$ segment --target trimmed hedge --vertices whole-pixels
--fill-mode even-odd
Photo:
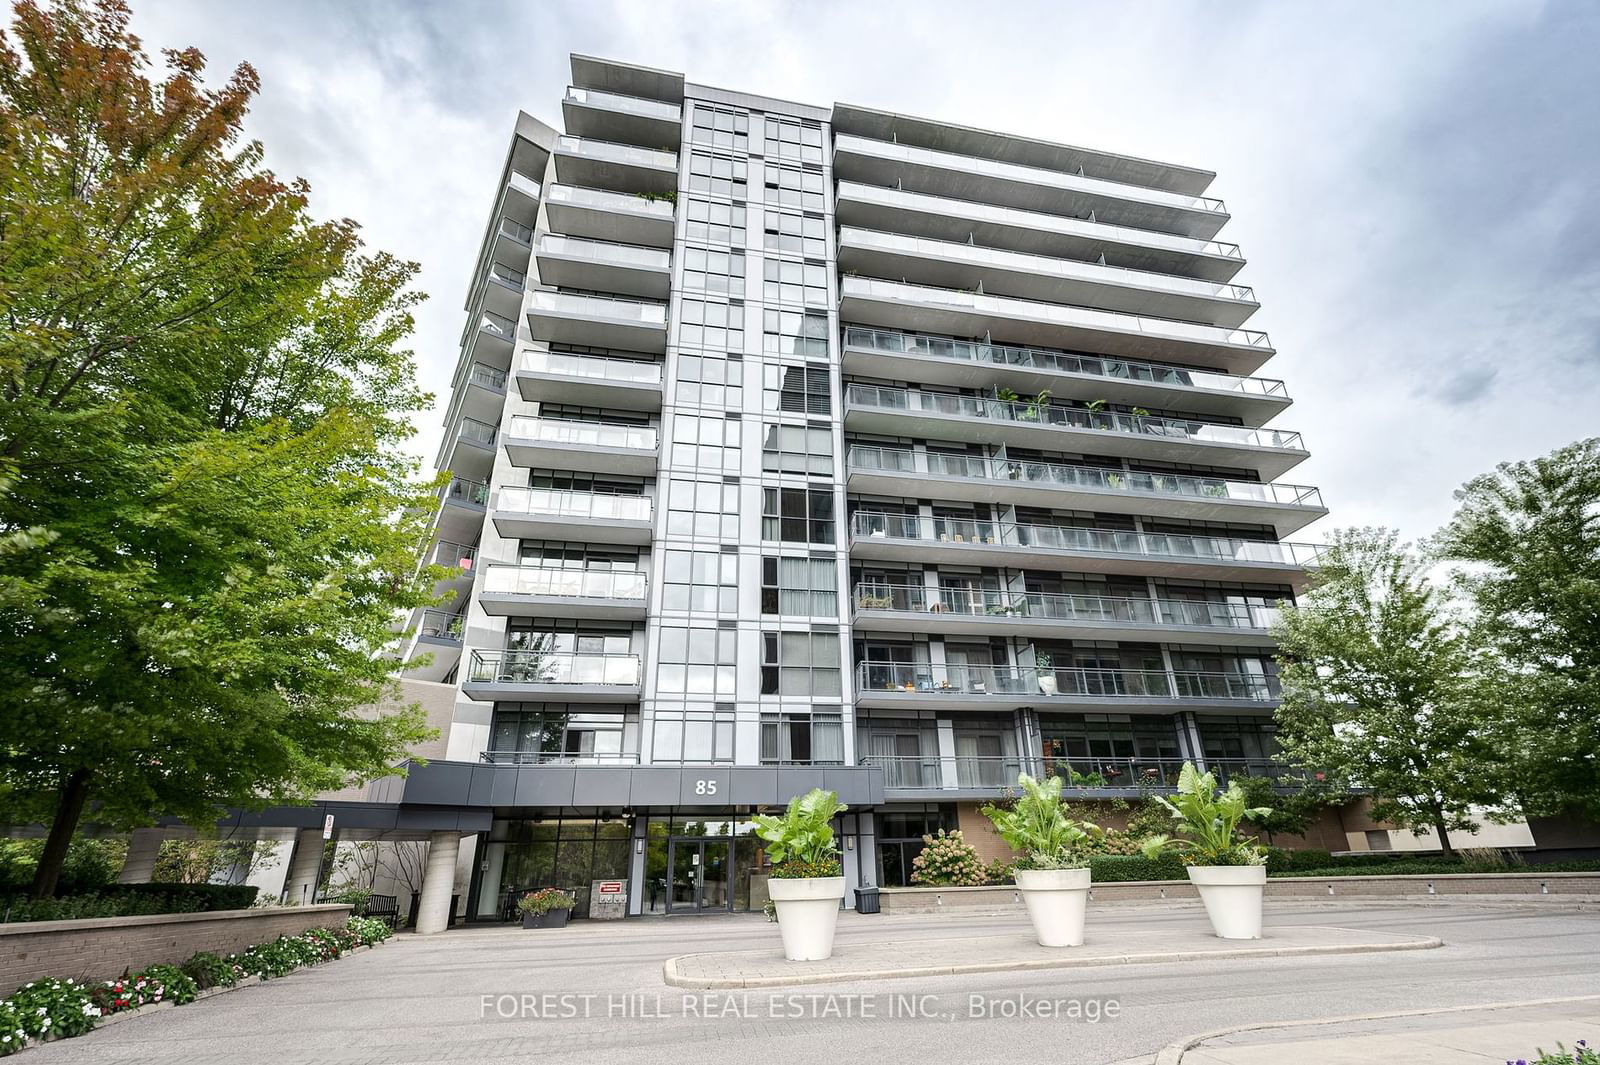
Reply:
[[[145,883],[109,885],[89,893],[36,900],[24,895],[0,896],[0,920],[12,922],[65,920],[201,912],[249,908],[254,904],[258,889],[250,885],[178,884]]]
[[[1097,855],[1088,859],[1092,882],[1103,883],[1161,880],[1183,880],[1187,878],[1184,863],[1175,855],[1166,854],[1153,858],[1147,858],[1141,855]]]

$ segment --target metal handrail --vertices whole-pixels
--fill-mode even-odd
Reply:
[[[854,588],[856,609],[1020,617],[1095,622],[1266,630],[1277,620],[1275,606],[1240,602],[1179,600],[1154,598],[1011,591],[1000,589],[956,587],[950,588],[861,583]]]
[[[648,579],[644,572],[621,570],[594,570],[531,566],[504,563],[485,566],[482,591],[497,594],[512,594],[578,598],[599,598],[632,601],[646,598]]]
[[[655,427],[617,423],[593,422],[518,415],[511,418],[507,437],[524,440],[651,450],[656,450],[658,437]]]
[[[635,654],[556,652],[521,650],[473,650],[466,680],[472,683],[519,683],[636,686],[640,683],[640,657]]]
[[[506,486],[497,490],[494,509],[508,513],[534,514],[607,520],[650,520],[652,512],[652,500],[649,496],[613,494]]]
[[[639,760],[638,752],[602,753],[578,753],[508,750],[491,750],[480,751],[480,761],[484,763],[514,765],[614,765],[637,764]]]

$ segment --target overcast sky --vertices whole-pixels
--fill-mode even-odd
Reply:
[[[1290,3],[856,3],[453,3],[134,0],[136,28],[150,48],[196,44],[219,79],[242,59],[257,66],[264,88],[248,123],[277,172],[308,178],[318,214],[355,217],[370,243],[421,263],[422,308],[416,345],[423,382],[440,400],[418,435],[431,462],[463,317],[464,292],[518,108],[558,128],[571,51],[681,71],[691,81],[819,104],[847,102],[1203,167],[1219,173],[1210,193],[1226,200],[1234,219],[1219,236],[1242,245],[1262,309],[1248,325],[1268,331],[1279,353],[1261,373],[1286,380],[1296,403],[1275,424],[1302,431],[1314,456],[1285,479],[1322,487],[1333,517],[1297,538],[1313,539],[1329,525],[1383,523],[1423,536],[1449,517],[1454,487],[1500,460],[1531,457],[1600,430],[1600,2]]]

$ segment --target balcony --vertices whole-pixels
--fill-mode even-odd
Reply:
[[[536,340],[664,354],[667,332],[665,303],[547,290],[536,290],[528,302],[527,315],[531,336]]]
[[[465,416],[487,423],[497,423],[503,411],[508,371],[497,366],[481,362],[466,362],[459,366],[454,384],[452,400]]]
[[[1292,403],[1283,381],[1042,349],[847,326],[842,363],[846,373],[858,376],[942,384],[986,391],[1003,386],[1031,396],[1043,390],[1066,395],[1089,395],[1122,405],[1213,411],[1258,427]]]
[[[873,277],[901,278],[942,288],[971,291],[979,287],[991,294],[1232,328],[1240,326],[1260,307],[1249,287],[1063,258],[846,226],[839,233],[838,258],[840,270]]]
[[[443,582],[463,590],[470,586],[474,575],[476,559],[476,546],[444,540],[435,544],[425,557],[427,564],[445,567],[455,571],[455,576],[447,577]]]
[[[1202,521],[1229,521],[1273,526],[1280,538],[1326,515],[1318,489],[1291,484],[1242,482],[1183,474],[1148,473],[970,455],[957,455],[856,445],[848,450],[847,487],[856,492],[915,498],[935,498],[1177,518]]]
[[[515,316],[520,310],[527,279],[525,269],[528,258],[526,248],[522,253],[520,267],[492,260],[488,264],[475,294],[481,297],[480,307],[506,317]]]
[[[1187,640],[1232,645],[1273,646],[1270,628],[1277,618],[1276,608],[1234,601],[1199,601],[1010,591],[997,589],[941,588],[860,583],[854,593],[855,625],[872,631],[959,634],[989,637],[998,635],[1138,641]]]
[[[653,412],[660,411],[662,403],[662,363],[544,350],[525,351],[516,381],[525,400]]]
[[[663,300],[670,294],[670,253],[661,249],[546,233],[540,237],[535,253],[542,283],[565,288],[592,290]]]
[[[551,228],[569,236],[641,246],[669,249],[673,243],[675,204],[664,198],[650,198],[637,194],[553,184],[548,190],[545,202]]]
[[[862,708],[946,709],[953,711],[1011,710],[1026,705],[1042,711],[1076,712],[1088,710],[1119,712],[1168,713],[1181,709],[1247,709],[1275,706],[1279,694],[1276,678],[1239,674],[1061,667],[1039,669],[986,666],[862,662],[857,665],[856,704]]]
[[[918,192],[1073,217],[1091,216],[1112,224],[1203,239],[1213,238],[1230,217],[1219,199],[1084,177],[1068,173],[839,133],[834,140],[834,170],[839,179],[912,190]]]
[[[557,180],[562,184],[632,193],[664,194],[676,191],[678,162],[676,153],[574,136],[561,136],[557,140],[553,158]]]
[[[513,464],[518,466],[652,477],[657,469],[658,431],[652,426],[567,420],[516,415],[510,421],[503,443]]]
[[[492,469],[497,432],[495,425],[462,415],[453,434],[447,425],[446,435],[437,466],[474,479],[487,478]]]
[[[1214,368],[1232,374],[1254,372],[1275,353],[1265,332],[1233,329],[1107,311],[870,278],[845,276],[841,280],[840,318],[853,323],[898,330],[966,336],[988,336],[1006,343],[1083,349],[1136,359],[1171,360]]]
[[[611,702],[636,701],[640,695],[640,657],[632,654],[594,654],[515,650],[472,650],[461,688],[469,698],[490,702],[498,700],[543,700],[571,702]]]
[[[1019,773],[1033,771],[1032,761],[1021,756],[944,756],[930,755],[865,755],[860,760],[863,765],[877,766],[883,770],[885,790],[901,800],[920,798],[1001,797],[1008,789],[1015,790]]]
[[[457,645],[461,643],[465,619],[461,614],[435,609],[423,609],[418,613],[417,634],[419,640],[430,642]]]
[[[479,601],[486,613],[497,616],[545,616],[563,618],[642,619],[646,610],[647,575],[636,571],[567,569],[507,564],[493,564],[486,567],[478,592]]]
[[[1224,537],[1164,534],[950,518],[859,510],[851,522],[851,558],[965,566],[984,566],[1020,569],[1057,569],[1225,581],[1305,584],[1323,549],[1320,545],[1289,542],[1266,542]]]
[[[985,247],[1092,262],[1102,257],[1113,266],[1220,282],[1230,281],[1247,262],[1236,244],[1155,232],[1046,213],[841,180],[837,187],[836,213],[839,223],[955,242],[969,241]]]
[[[1147,461],[1250,468],[1267,480],[1281,475],[1309,456],[1299,433],[1102,411],[1049,403],[1022,402],[853,383],[847,388],[846,430],[900,437],[1001,444],[1034,449],[1116,455]]]
[[[603,91],[574,87],[568,89],[563,102],[563,118],[566,131],[574,136],[653,148],[676,149],[681,141],[681,107],[672,103]]]
[[[498,490],[491,519],[500,535],[509,538],[544,539],[631,545],[650,544],[652,531],[652,499],[642,495],[618,495],[507,486]]]
[[[487,750],[480,753],[480,761],[488,764],[518,766],[591,766],[626,767],[638,764],[640,756],[635,752],[587,752],[504,750]]]
[[[514,319],[487,309],[480,309],[475,316],[470,317],[462,337],[465,359],[500,368],[510,367],[512,353],[517,337],[516,323]]]

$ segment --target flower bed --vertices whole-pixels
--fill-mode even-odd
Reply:
[[[285,935],[269,943],[253,945],[226,957],[206,952],[197,953],[180,966],[157,964],[106,982],[84,983],[69,979],[47,979],[30,982],[0,1002],[0,1057],[19,1051],[31,1042],[81,1035],[109,1018],[156,1005],[183,1005],[193,1002],[204,990],[232,988],[248,980],[278,978],[305,966],[319,964],[386,940],[393,932],[383,921],[352,916],[342,928],[314,928],[298,935]]]

